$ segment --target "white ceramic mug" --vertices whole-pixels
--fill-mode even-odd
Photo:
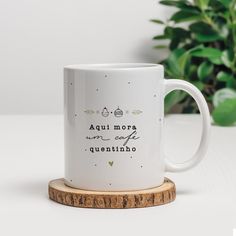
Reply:
[[[191,168],[201,161],[205,154],[207,149],[209,138],[210,119],[208,107],[204,98],[200,91],[190,83],[182,80],[165,80],[163,66],[158,64],[136,63],[132,64],[107,64],[73,65],[64,67],[64,97],[65,119],[65,178],[66,184],[72,187],[89,190],[114,191],[136,190],[155,187],[161,185],[164,180],[165,171],[176,172],[183,171]],[[165,156],[163,150],[162,134],[164,113],[164,97],[170,92],[177,89],[184,90],[190,94],[197,102],[202,118],[202,132],[200,144],[194,156],[189,160],[183,163],[177,164],[170,161]]]

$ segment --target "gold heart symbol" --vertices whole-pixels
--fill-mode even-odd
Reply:
[[[110,161],[108,162],[110,166],[112,166],[114,162],[115,161]]]

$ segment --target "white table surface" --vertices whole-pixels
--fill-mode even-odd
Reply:
[[[166,175],[176,182],[177,190],[177,199],[172,203],[157,207],[138,209],[112,210],[83,209],[64,206],[49,200],[47,196],[47,182],[52,179],[63,177],[63,119],[62,115],[20,116],[11,116],[5,115],[0,117],[0,236],[15,235],[34,236],[55,235],[59,236],[64,235],[149,235],[147,234],[166,236],[233,236],[233,230],[236,226],[236,127],[230,128],[212,127],[212,138],[207,156],[203,162],[193,170],[184,173],[168,174]],[[166,152],[178,161],[188,158],[194,151],[199,140],[201,130],[200,119],[199,115],[170,115],[166,120],[165,124],[166,136],[165,140]]]

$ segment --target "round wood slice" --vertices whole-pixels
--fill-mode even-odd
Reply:
[[[91,191],[72,188],[64,184],[64,179],[58,179],[50,181],[48,186],[49,198],[57,202],[62,204],[76,207],[89,208],[108,208],[112,209],[131,208],[136,208],[156,206],[165,204],[174,201],[176,196],[176,191],[175,184],[169,179],[165,178],[163,185],[153,188],[142,190],[135,191],[117,192],[109,192]]]

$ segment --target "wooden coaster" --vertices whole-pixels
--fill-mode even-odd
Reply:
[[[169,179],[165,178],[163,185],[153,188],[142,190],[135,191],[117,192],[109,192],[91,191],[72,188],[64,184],[64,179],[58,179],[50,181],[48,186],[49,198],[57,202],[62,204],[76,207],[89,208],[105,208],[109,209],[134,208],[148,207],[162,205],[174,201],[176,196],[176,191],[175,184]]]

